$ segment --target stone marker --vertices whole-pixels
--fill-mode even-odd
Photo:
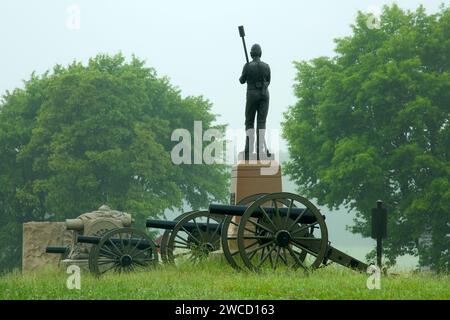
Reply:
[[[60,255],[44,253],[47,246],[69,246],[72,242],[74,232],[66,230],[65,222],[29,222],[23,224],[23,239],[22,262],[22,272],[33,272],[43,268],[44,267],[58,267],[60,259]]]
[[[68,219],[64,222],[32,222],[24,223],[23,228],[23,259],[22,268],[23,272],[36,271],[44,267],[56,267],[60,266],[65,267],[69,265],[74,264],[86,269],[89,256],[89,250],[92,245],[79,243],[76,242],[76,235],[80,235],[101,236],[108,231],[117,228],[127,227],[131,226],[132,220],[131,215],[120,211],[112,210],[107,206],[103,204],[98,210],[80,215],[77,219]],[[66,256],[59,254],[46,253],[46,247],[66,247],[71,248]]]

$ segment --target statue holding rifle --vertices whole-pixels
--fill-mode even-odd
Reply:
[[[245,115],[246,142],[244,151],[245,159],[248,160],[250,155],[254,153],[255,139],[255,130],[254,125],[256,115],[256,151],[257,159],[264,158],[270,158],[271,154],[267,148],[265,141],[266,120],[269,107],[269,93],[268,88],[271,78],[271,73],[269,65],[261,61],[262,51],[260,45],[254,44],[251,49],[250,54],[252,59],[251,63],[249,60],[245,42],[245,34],[243,26],[239,26],[239,32],[242,39],[247,62],[244,66],[241,76],[239,80],[241,84],[247,83],[247,91]]]

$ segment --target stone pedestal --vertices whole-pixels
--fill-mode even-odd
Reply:
[[[73,232],[66,230],[65,222],[29,222],[23,224],[23,239],[22,262],[22,268],[23,272],[37,271],[42,268],[53,267],[58,267],[61,257],[59,254],[49,254],[45,252],[47,246],[70,246],[72,242]]]
[[[265,160],[261,161],[253,160],[246,161],[241,159],[237,164],[232,167],[232,174],[230,196],[230,204],[237,204],[244,198],[255,194],[264,193],[271,193],[282,192],[281,166],[276,160]],[[234,225],[230,225],[229,231],[229,236],[237,236],[237,227]],[[237,250],[237,240],[229,240],[229,246],[231,251]],[[233,217],[234,222],[238,223],[241,217]],[[253,229],[254,225],[248,225],[248,229]]]
[[[281,167],[278,162],[274,160],[258,161],[248,161],[240,160],[237,164],[232,167],[232,171],[231,188],[230,192],[231,196],[231,204],[237,204],[239,201],[248,196],[260,193],[269,193],[282,192]]]

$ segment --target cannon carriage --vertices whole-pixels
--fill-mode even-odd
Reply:
[[[325,221],[325,217],[309,200],[296,194],[282,192],[262,195],[253,199],[248,206],[233,206],[214,204],[210,205],[209,212],[213,214],[228,214],[223,224],[222,243],[224,254],[230,264],[237,269],[244,267],[254,271],[258,271],[264,268],[276,269],[280,267],[286,267],[293,269],[313,270],[333,262],[363,272],[367,270],[368,265],[331,246]],[[234,232],[230,232],[232,224],[235,228]],[[234,218],[239,217],[238,221]]]
[[[208,211],[196,211],[184,213],[172,221],[149,219],[145,222],[147,228],[164,230],[159,246],[147,233],[130,227],[113,228],[101,235],[76,235],[76,243],[90,245],[88,261],[89,270],[98,275],[111,271],[130,271],[151,268],[159,264],[159,255],[163,263],[176,264],[185,262],[196,263],[206,258],[213,252],[221,252],[229,264],[236,270],[247,269],[254,271],[283,268],[298,269],[309,271],[324,266],[332,262],[357,270],[366,272],[368,265],[330,246],[325,218],[313,204],[305,198],[295,194],[281,192],[269,194],[256,194],[243,199],[236,205],[210,204]],[[48,247],[46,252],[67,255],[70,249],[65,247]]]

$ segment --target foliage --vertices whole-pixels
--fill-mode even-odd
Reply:
[[[134,57],[129,62],[120,54],[115,56],[99,55],[84,65],[76,61],[66,67],[56,65],[52,71],[39,76],[33,74],[22,89],[17,89],[4,95],[0,108],[0,264],[3,269],[18,266],[20,259],[20,231],[22,222],[47,220],[60,221],[95,209],[105,203],[116,209],[132,213],[136,226],[143,227],[145,217],[159,215],[166,209],[180,208],[184,203],[194,208],[205,207],[211,199],[222,200],[226,198],[227,177],[224,165],[173,165],[169,154],[174,144],[171,140],[171,132],[178,127],[192,130],[194,121],[202,121],[205,129],[215,127],[223,131],[225,126],[214,125],[216,118],[211,112],[211,103],[201,97],[182,98],[180,92],[170,84],[168,78],[158,78],[154,69],[144,67],[144,62]]]
[[[356,211],[357,216],[352,231],[370,237],[370,211],[378,199],[383,199],[389,210],[388,235],[385,252],[391,263],[395,263],[395,257],[404,254],[419,255],[421,265],[429,265],[438,270],[448,270],[450,258],[450,161],[450,121],[450,8],[442,6],[438,13],[427,15],[421,6],[414,12],[404,11],[396,5],[384,7],[379,28],[370,28],[368,15],[359,13],[351,36],[336,40],[336,56],[332,58],[320,57],[308,62],[295,63],[298,72],[295,89],[298,102],[287,111],[283,127],[292,160],[287,167],[287,171],[300,187],[301,192],[332,208],[344,205]],[[424,245],[418,240],[426,230],[431,230],[433,246]]]

